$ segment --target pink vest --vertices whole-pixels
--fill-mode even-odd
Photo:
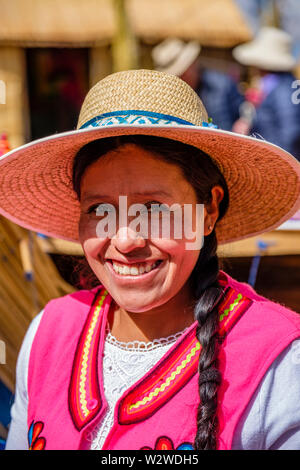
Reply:
[[[93,428],[102,420],[107,408],[103,390],[102,367],[106,320],[111,298],[102,285],[90,290],[83,290],[51,301],[47,304],[32,346],[30,357],[28,379],[28,440],[30,449],[90,449]],[[219,280],[226,293],[218,303],[221,340],[220,369],[223,379],[219,391],[219,412],[220,430],[218,440],[218,449],[230,449],[237,424],[261,380],[274,359],[295,339],[300,337],[300,315],[259,295],[248,285],[237,281],[221,270]],[[196,414],[199,401],[197,367],[201,347],[195,335],[197,323],[194,323],[151,370],[122,395],[115,408],[114,423],[102,449],[109,450],[164,449],[191,449],[196,431]]]

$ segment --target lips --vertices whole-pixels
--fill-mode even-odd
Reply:
[[[140,276],[145,275],[157,268],[162,262],[162,260],[156,260],[140,262],[132,263],[129,264],[114,260],[107,260],[116,274],[122,276]]]

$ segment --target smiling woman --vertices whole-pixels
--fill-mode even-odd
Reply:
[[[228,191],[224,178],[210,158],[200,150],[184,144],[157,137],[137,136],[124,136],[91,142],[81,149],[74,159],[73,184],[83,207],[80,219],[79,237],[90,266],[117,303],[110,326],[112,334],[121,341],[147,341],[173,334],[192,324],[196,304],[198,315],[199,331],[206,322],[208,312],[210,312],[210,323],[205,332],[205,340],[210,349],[210,360],[199,364],[200,370],[216,374],[215,330],[218,312],[215,308],[213,316],[211,309],[221,292],[217,285],[218,263],[215,251],[217,246],[214,232],[207,228],[208,223],[214,222],[225,214],[228,204]],[[125,227],[119,227],[116,235],[109,241],[95,237],[95,217],[86,217],[85,206],[85,192],[98,188],[100,178],[102,182],[101,189],[112,203],[117,195],[126,194],[130,202],[147,204],[159,194],[159,204],[191,204],[195,208],[197,202],[206,203],[209,210],[205,209],[204,233],[207,237],[211,231],[211,243],[207,242],[199,258],[199,250],[185,250],[186,239],[176,240],[162,237],[148,240],[137,236]],[[212,383],[209,393],[206,384],[199,390],[205,389],[206,397],[202,396],[201,414],[207,405],[216,403],[216,386]],[[201,296],[208,281],[211,287],[211,294],[207,291],[206,301],[202,303]],[[200,428],[207,425],[199,420],[197,440],[203,439]],[[193,173],[194,188],[189,182]],[[220,211],[218,203],[224,198]],[[185,165],[188,158],[191,165]]]
[[[267,142],[220,130],[209,121],[202,103],[191,88],[175,76],[146,70],[115,73],[91,88],[82,106],[77,130],[43,139],[21,148],[0,159],[0,182],[6,189],[0,199],[1,214],[33,230],[80,243],[91,272],[98,281],[97,285],[51,301],[31,325],[19,355],[16,397],[7,448],[26,448],[24,428],[29,428],[29,446],[36,438],[44,449],[98,449],[109,450],[136,449],[300,449],[299,366],[293,359],[300,332],[300,318],[295,312],[260,295],[249,286],[234,279],[220,269],[216,246],[264,232],[282,224],[300,207],[300,165],[289,153]],[[164,233],[162,208],[191,208],[189,216],[190,230],[185,231],[187,219],[169,213],[170,233]],[[157,233],[145,233],[142,221],[154,217],[156,207],[160,224]],[[119,216],[108,232],[96,229],[109,210]],[[13,186],[18,175],[31,186],[29,191],[21,184],[22,199]],[[199,236],[203,236],[203,244],[187,246]],[[201,223],[197,225],[198,205],[203,208]],[[178,220],[182,226],[181,236],[175,236]],[[137,208],[142,208],[139,220],[133,220]]]

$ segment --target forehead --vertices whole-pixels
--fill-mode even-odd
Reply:
[[[81,190],[82,198],[90,197],[96,192],[106,195],[133,194],[148,195],[155,193],[175,198],[194,191],[190,183],[186,180],[180,167],[177,165],[167,162],[160,158],[155,154],[133,144],[126,144],[118,149],[110,152],[100,158],[86,169],[81,182]]]

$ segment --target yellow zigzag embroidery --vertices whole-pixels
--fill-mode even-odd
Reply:
[[[224,317],[228,315],[230,311],[232,311],[242,298],[243,296],[240,294],[238,294],[237,298],[235,300],[232,304],[230,304],[229,308],[225,310],[221,316],[220,315],[219,321],[222,321]]]
[[[104,291],[104,293],[101,297],[97,306],[94,312],[92,320],[89,328],[84,347],[83,352],[83,357],[81,365],[80,380],[79,386],[80,396],[79,401],[82,407],[82,410],[85,417],[89,414],[89,410],[87,408],[86,391],[85,387],[87,370],[87,364],[90,347],[94,330],[105,298],[107,294],[107,291]]]
[[[192,357],[194,357],[196,353],[201,347],[199,342],[197,342],[196,345],[178,367],[172,373],[163,384],[159,387],[158,387],[152,392],[147,396],[143,398],[143,400],[137,402],[129,407],[130,410],[134,408],[138,408],[139,406],[144,405],[148,402],[154,397],[158,395],[159,393],[164,391],[181,371],[181,370],[185,368],[187,364],[191,361]]]

